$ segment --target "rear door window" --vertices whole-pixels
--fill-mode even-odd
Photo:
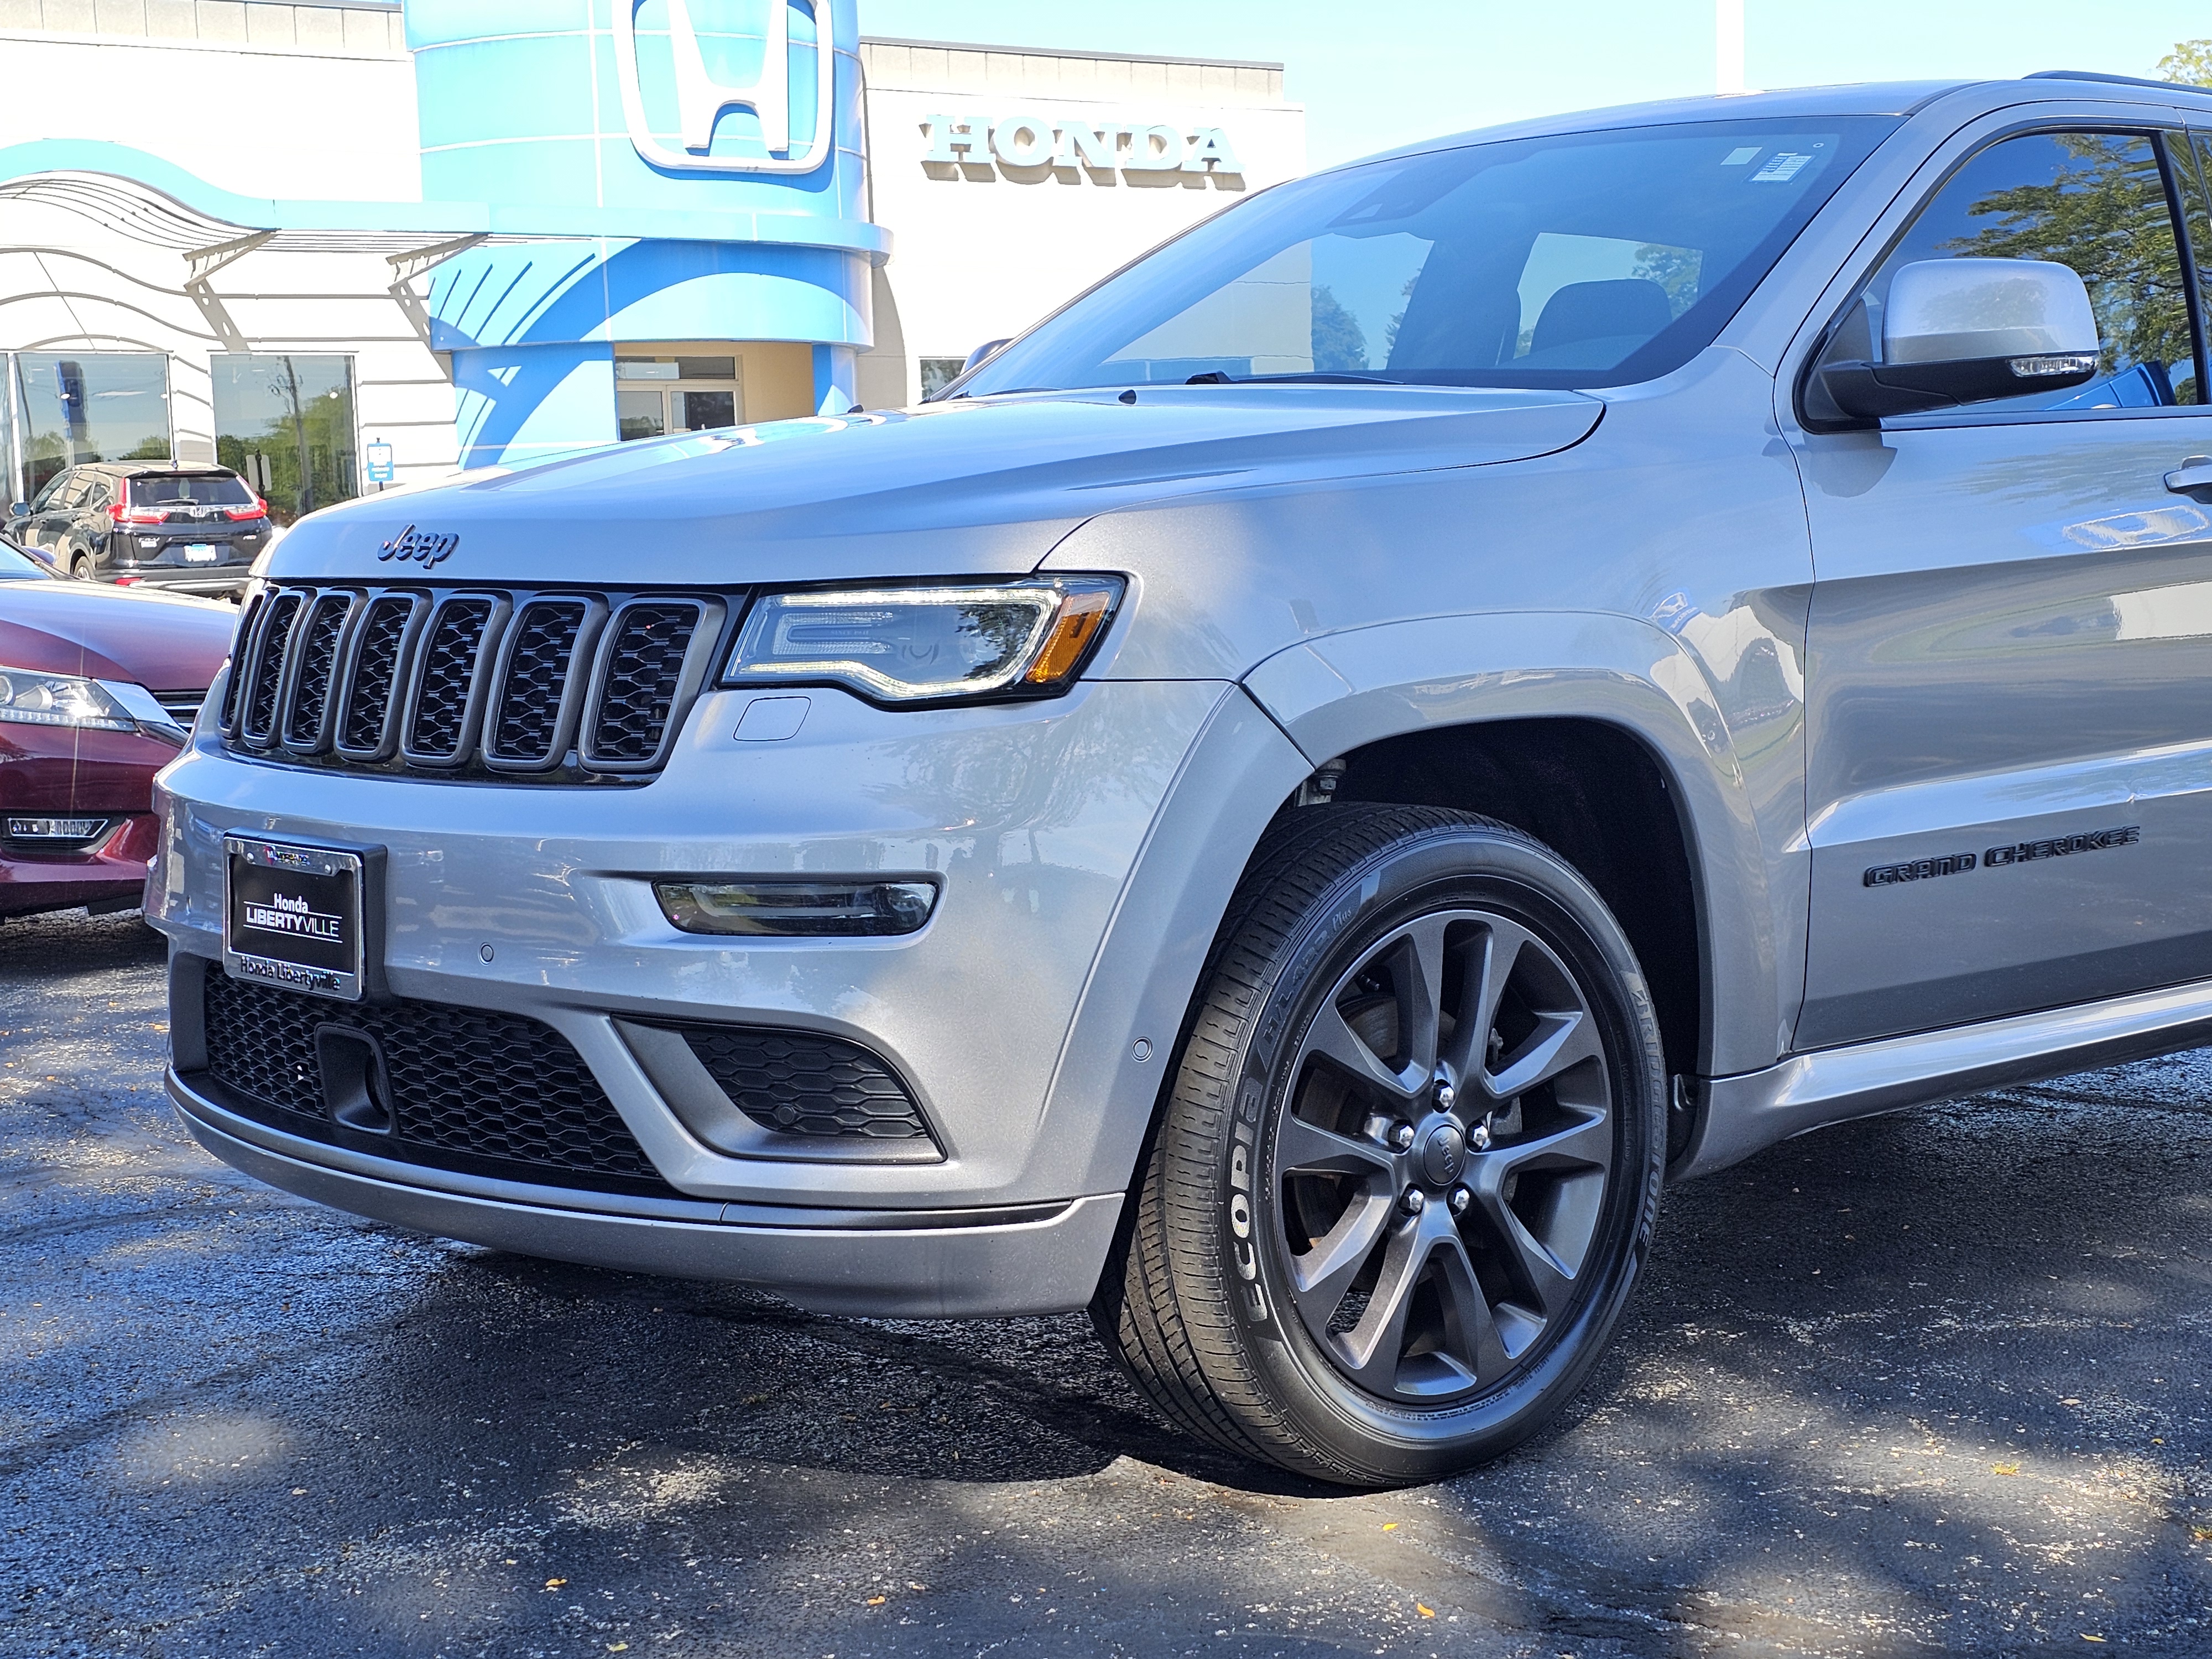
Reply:
[[[255,500],[241,479],[228,474],[142,474],[130,479],[131,503],[133,507],[243,506]]]

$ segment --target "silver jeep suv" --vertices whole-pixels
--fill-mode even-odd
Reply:
[[[2073,74],[1995,84],[1838,88],[1638,108],[1439,140],[1261,193],[1188,232],[986,358],[927,407],[681,435],[334,509],[286,539],[189,748],[168,769],[148,910],[172,941],[173,1099],[205,1146],[264,1180],[351,1211],[483,1244],[613,1267],[750,1282],[825,1310],[956,1317],[1089,1309],[1149,1396],[1194,1434],[1334,1481],[1413,1481],[1494,1455],[1556,1413],[1592,1367],[1650,1248],[1662,1182],[1717,1169],[1818,1124],[2207,1040],[2212,1013],[2212,416],[2205,402],[2212,96]]]

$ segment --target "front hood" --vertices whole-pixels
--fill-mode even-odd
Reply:
[[[229,605],[182,596],[137,592],[75,580],[0,581],[0,666],[137,683],[155,690],[203,690],[210,685],[228,653],[239,612]]]
[[[432,567],[440,581],[744,584],[842,578],[1009,574],[1031,570],[1071,529],[1097,513],[1164,497],[1260,484],[1493,464],[1555,452],[1581,441],[1598,422],[1602,404],[1577,392],[1365,386],[1212,386],[1144,388],[1132,404],[1113,392],[1018,395],[928,405],[915,411],[804,419],[612,447],[514,471],[471,476],[436,488],[366,498],[302,520],[271,558],[270,575],[420,580],[423,564],[379,554],[411,527],[417,536],[398,544],[451,550]]]

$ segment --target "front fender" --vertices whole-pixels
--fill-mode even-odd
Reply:
[[[1680,804],[1700,919],[1705,1019],[1701,1070],[1716,1075],[1769,1065],[1784,1052],[1802,988],[1802,955],[1778,951],[1775,941],[1800,936],[1804,849],[1765,845],[1735,744],[1716,695],[1695,659],[1671,633],[1634,617],[1603,612],[1519,611],[1423,618],[1331,634],[1279,651],[1249,672],[1243,684],[1315,765],[1386,738],[1463,725],[1513,720],[1574,718],[1604,722],[1638,738],[1657,761]]]

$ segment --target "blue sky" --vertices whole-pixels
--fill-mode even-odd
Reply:
[[[1711,92],[1714,70],[1713,0],[1113,0],[1111,4],[1054,6],[1017,0],[859,0],[862,31],[875,35],[1282,61],[1290,98],[1308,106],[1310,161],[1322,166],[1424,137],[1549,112]],[[2177,40],[2212,36],[2211,0],[1747,0],[1746,82],[1754,88],[1874,80],[2008,76],[2059,66],[2147,76]]]

